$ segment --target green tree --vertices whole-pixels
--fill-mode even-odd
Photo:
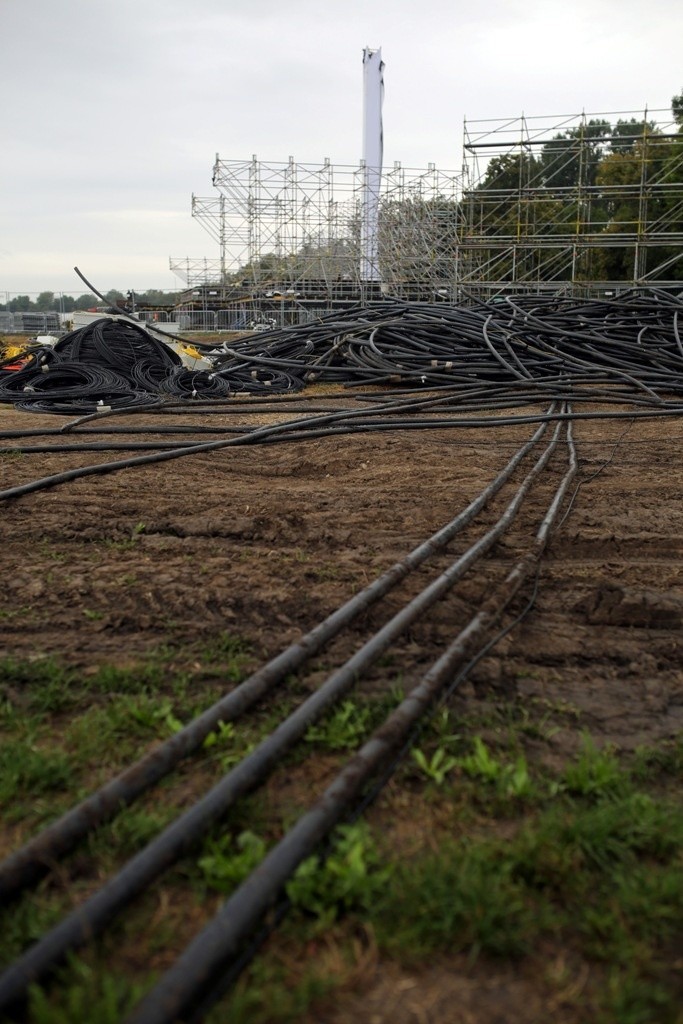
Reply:
[[[681,92],[673,97],[671,102],[672,112],[674,119],[679,126],[679,130],[683,128],[683,89]]]
[[[618,120],[612,129],[612,138],[610,142],[611,153],[624,153],[633,152],[642,140],[653,134],[657,134],[656,122],[648,121],[639,121],[634,118],[627,120]]]
[[[74,309],[81,310],[87,310],[102,303],[95,295],[88,293],[80,296],[74,301]]]
[[[167,292],[157,289],[150,289],[141,293],[136,293],[136,301],[139,305],[151,307],[161,307],[174,305],[179,301],[180,293],[176,292]],[[107,293],[108,298],[111,293]]]
[[[649,245],[644,252],[643,261],[636,267],[635,252],[636,239],[640,242],[654,224],[662,235],[683,230],[683,219],[680,212],[681,200],[680,189],[670,189],[667,184],[678,185],[681,181],[682,157],[671,139],[665,138],[647,122],[619,122],[623,141],[617,141],[600,163],[595,183],[600,190],[601,227],[605,235],[630,235],[634,240],[629,244],[600,248],[596,254],[596,273],[607,280],[628,280],[636,272],[653,272],[673,255],[665,245]]]
[[[540,171],[543,185],[550,188],[566,188],[581,185],[592,185],[595,180],[598,166],[604,150],[604,139],[611,134],[610,122],[603,119],[592,119],[586,123],[558,134],[542,147],[540,159]]]
[[[36,311],[50,311],[55,309],[57,305],[54,292],[49,291],[44,291],[39,294],[35,304]]]

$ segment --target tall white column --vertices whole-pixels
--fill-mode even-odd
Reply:
[[[382,112],[383,94],[383,74],[384,64],[381,58],[381,48],[373,50],[366,46],[363,52],[363,178],[361,224],[361,255],[360,276],[362,281],[379,281],[378,236],[379,204],[382,172],[383,146]]]

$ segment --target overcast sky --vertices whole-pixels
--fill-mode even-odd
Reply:
[[[210,196],[213,158],[282,161],[315,162],[329,156],[333,162],[356,165],[361,156],[362,49],[381,46],[385,69],[384,135],[386,163],[459,169],[463,119],[669,107],[672,96],[683,89],[683,0],[478,0],[146,0],[0,0],[0,294],[49,290],[74,294],[84,289],[71,268],[76,264],[100,290],[180,287],[169,267],[169,257],[217,257],[216,245],[190,213],[191,194]]]

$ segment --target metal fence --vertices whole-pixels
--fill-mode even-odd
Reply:
[[[176,324],[179,332],[205,333],[236,332],[269,329],[308,323],[330,314],[330,309],[323,305],[303,307],[289,305],[281,309],[269,304],[244,303],[227,309],[211,310],[153,309],[136,311],[135,316],[143,323],[156,324],[160,326]],[[55,311],[37,312],[14,312],[0,311],[0,334],[61,334],[73,328],[72,315]]]
[[[0,311],[0,332],[7,334],[19,333],[50,334],[59,333],[63,330],[59,313],[55,311],[39,312],[10,312]]]

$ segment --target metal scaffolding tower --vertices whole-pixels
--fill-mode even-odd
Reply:
[[[458,285],[484,296],[503,290],[565,290],[579,295],[627,287],[677,284],[683,275],[683,134],[669,111],[649,110],[465,122],[463,148],[463,224]]]
[[[377,273],[367,274],[368,250],[362,227],[367,193],[367,169],[363,161],[357,166],[287,162],[216,160],[213,170],[214,197],[192,197],[192,213],[219,246],[216,260],[173,259],[170,267],[191,287],[211,288],[212,305],[277,298],[316,305],[316,316],[342,302],[371,301],[387,295],[410,301],[459,300],[512,291],[562,291],[573,294],[598,294],[630,287],[683,286],[683,127],[665,110],[606,113],[465,122],[462,172],[405,168],[399,163],[382,171],[372,195],[378,195],[375,237]]]
[[[321,164],[285,163],[266,163],[254,157],[250,162],[217,159],[213,169],[213,183],[219,194],[209,198],[192,196],[192,213],[218,244],[219,256],[217,260],[171,259],[171,269],[190,286],[213,284],[243,290],[333,298],[362,299],[385,293],[406,297],[428,297],[452,287],[457,258],[460,174],[436,170],[434,165],[418,170],[405,168],[399,163],[381,174],[379,185],[378,240],[379,276],[375,281],[363,273],[361,230],[366,175],[363,163],[356,167],[332,164],[327,158]]]

